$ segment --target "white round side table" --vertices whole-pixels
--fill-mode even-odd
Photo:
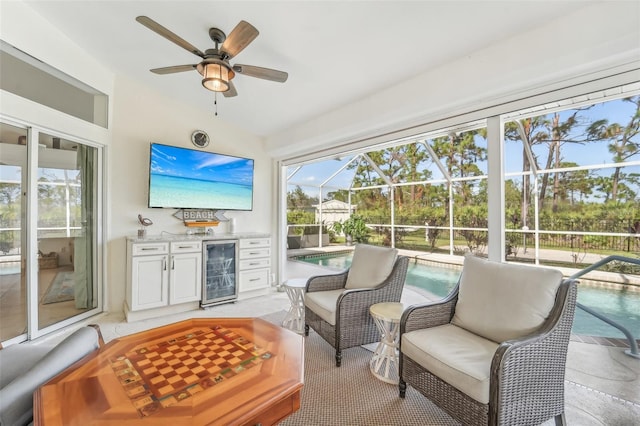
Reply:
[[[376,324],[381,334],[381,339],[375,350],[370,362],[370,368],[373,374],[378,378],[388,383],[398,384],[398,336],[400,320],[404,309],[404,304],[397,302],[385,302],[372,305],[370,308],[370,313]]]
[[[282,326],[301,334],[304,330],[305,316],[304,295],[307,283],[307,279],[290,279],[283,283],[286,292],[290,301],[291,305],[283,321]]]

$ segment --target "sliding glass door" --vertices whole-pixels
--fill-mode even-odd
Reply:
[[[56,329],[98,312],[101,304],[100,296],[101,290],[98,270],[99,166],[100,152],[99,148],[44,132],[24,129],[0,123],[0,212],[0,341],[28,339]]]

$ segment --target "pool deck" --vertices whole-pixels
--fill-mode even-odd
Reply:
[[[624,353],[629,344],[624,340],[572,335],[569,346],[565,377],[565,395],[566,419],[568,424],[584,426],[617,425],[640,425],[640,369],[640,360],[629,356]],[[290,259],[286,263],[286,278],[307,278],[314,275],[326,274],[328,268]],[[422,252],[402,251],[403,255],[452,264],[461,265],[463,259],[457,256],[435,255]],[[305,255],[344,251],[352,248],[344,246],[330,246],[319,249],[306,249],[288,250],[288,258]],[[408,304],[413,304],[430,301],[429,297],[406,287],[403,292],[401,302]],[[553,419],[543,424],[549,426],[554,424]]]

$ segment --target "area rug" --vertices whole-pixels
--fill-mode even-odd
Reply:
[[[41,302],[43,304],[48,304],[74,300],[74,271],[64,271],[62,272],[58,272],[49,286]]]
[[[335,367],[335,350],[316,333],[312,329],[309,336],[305,338],[304,386],[301,392],[301,408],[282,422],[280,426],[313,425],[318,426],[339,425],[343,426],[380,425],[388,426],[397,425],[409,426],[442,425],[460,425],[455,420],[412,388],[408,387],[405,399],[399,398],[397,385],[388,384],[374,377],[369,368],[369,363],[372,353],[363,347],[357,347],[343,350],[342,367]],[[282,311],[260,317],[279,326],[282,322],[286,313]]]

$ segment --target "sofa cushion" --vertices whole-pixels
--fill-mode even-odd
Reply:
[[[372,246],[365,244],[359,244],[355,246],[351,266],[348,273],[345,289],[374,288],[383,282],[391,273],[397,257],[397,250],[393,248]]]
[[[26,425],[33,419],[33,392],[40,386],[80,359],[99,348],[98,332],[92,327],[83,327],[73,333],[57,345],[25,373],[8,384],[0,390],[0,425]]]
[[[343,289],[336,289],[338,290],[333,290],[313,292],[306,293],[304,302],[306,306],[328,323],[335,326],[336,322],[336,315],[337,301],[344,291]]]
[[[554,304],[557,291],[563,277],[560,271],[548,268],[494,262],[479,258],[472,255],[466,255],[460,281],[459,294],[452,323],[467,330],[496,342],[501,342],[530,334],[540,327],[548,316]]]
[[[42,343],[28,342],[19,344],[15,344],[0,350],[0,389],[1,389],[18,377],[25,373],[51,350],[53,349],[54,345]]]
[[[402,335],[401,347],[402,353],[441,379],[480,403],[488,404],[489,400],[490,376],[490,369],[493,356],[499,345],[494,342],[476,335],[452,324],[448,324],[440,326],[413,331]]]

